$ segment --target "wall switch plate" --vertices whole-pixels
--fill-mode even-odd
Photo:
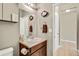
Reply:
[[[52,29],[50,27],[48,31],[51,33],[52,31]]]

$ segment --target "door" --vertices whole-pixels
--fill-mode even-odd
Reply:
[[[3,20],[10,21],[11,21],[11,6],[12,8],[11,4],[7,3],[3,3]]]
[[[11,21],[14,22],[18,22],[18,18],[19,10],[18,5],[16,3],[12,3],[11,6],[12,6],[11,11],[12,9],[11,14],[12,18]]]
[[[0,3],[0,20],[2,20],[2,3]]]
[[[40,56],[40,50],[37,51],[30,56]]]
[[[47,50],[46,46],[45,46],[41,48],[40,51],[40,56],[47,56]]]
[[[3,3],[3,20],[10,21],[12,20],[10,19],[12,19],[13,16],[13,20],[12,21],[15,21],[15,22],[18,21],[18,10],[19,12],[18,7],[16,3]]]

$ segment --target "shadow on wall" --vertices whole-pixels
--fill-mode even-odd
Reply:
[[[6,48],[9,47],[13,47],[14,49],[14,55],[19,55],[17,54],[19,49],[18,50],[19,45],[18,47],[19,37],[19,28],[18,23],[16,23],[4,22],[0,21],[0,49]]]

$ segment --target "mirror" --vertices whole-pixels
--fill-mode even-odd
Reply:
[[[28,28],[29,18],[28,17],[30,13],[27,12],[21,9],[20,10],[20,36],[24,38],[22,39],[26,39],[29,34]]]
[[[34,22],[35,20],[35,13],[30,11],[27,11],[23,9],[20,9],[20,36],[24,39],[28,39],[28,38],[33,36],[37,33],[35,33],[36,29],[36,22]],[[35,30],[35,31],[34,32],[34,30]]]
[[[33,31],[33,26],[28,23],[30,23],[30,19],[29,18],[31,14],[31,13],[28,12],[24,10],[20,9],[20,35],[23,39],[27,39],[28,37],[32,35]],[[31,20],[32,20],[32,19],[31,18]],[[30,26],[29,27],[29,25],[30,25]]]
[[[36,28],[34,28],[35,26],[35,22],[34,24],[35,18],[35,10],[30,8],[30,9],[26,7],[24,6],[26,5],[22,5],[22,7],[20,7],[20,37],[24,38],[22,39],[27,39],[35,34],[34,31]]]

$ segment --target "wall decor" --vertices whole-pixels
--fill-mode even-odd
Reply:
[[[31,14],[29,17],[30,21],[34,20],[33,19],[33,16]]]
[[[44,17],[48,16],[49,13],[48,12],[44,10],[43,12],[42,10],[41,16]]]
[[[31,24],[29,27],[29,32],[33,32],[33,28]]]
[[[47,33],[48,32],[48,28],[47,24],[43,24],[42,34],[43,33]]]

